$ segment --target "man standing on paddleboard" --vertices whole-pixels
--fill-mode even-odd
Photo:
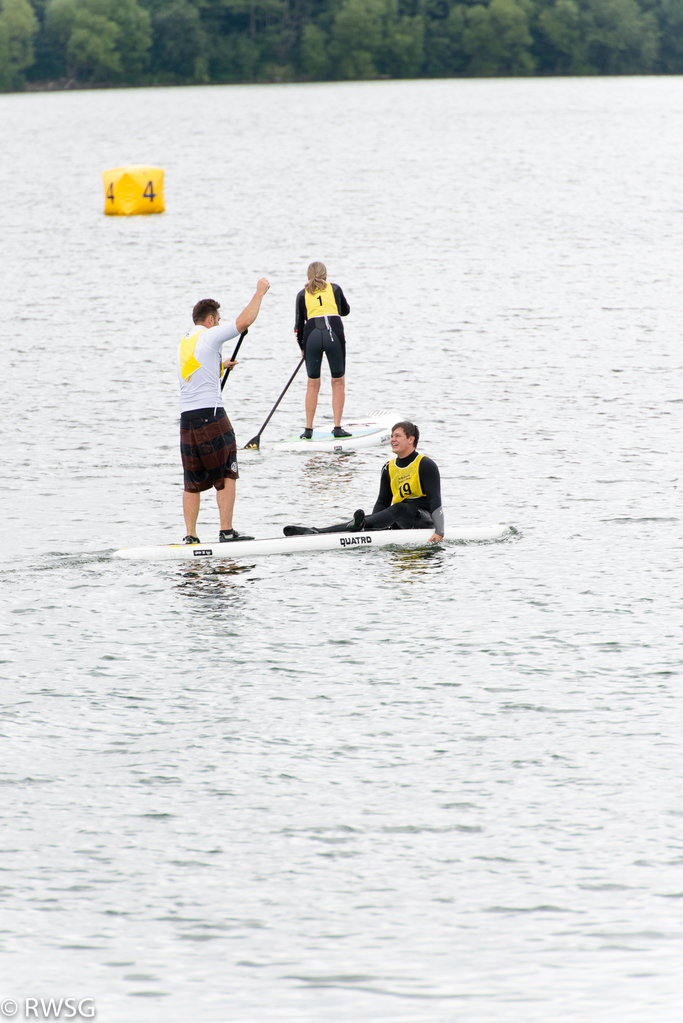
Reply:
[[[445,528],[440,486],[440,474],[435,462],[427,456],[418,454],[419,428],[407,420],[393,425],[390,444],[395,458],[384,465],[381,476],[379,493],[371,515],[367,517],[362,509],[357,509],[351,521],[319,529],[294,525],[284,527],[284,535],[289,536],[316,533],[396,529],[412,529],[429,528],[434,530],[428,542],[437,542],[443,539]]]
[[[220,304],[213,299],[201,299],[194,307],[192,315],[194,326],[181,340],[178,358],[178,376],[180,388],[180,445],[184,476],[183,511],[187,533],[183,542],[189,544],[200,544],[196,534],[201,492],[215,486],[220,518],[219,542],[254,539],[237,533],[231,526],[235,499],[235,481],[239,477],[234,432],[223,406],[221,383],[223,370],[233,368],[238,362],[230,360],[223,364],[222,347],[225,342],[244,333],[258,316],[262,300],[270,286],[267,278],[261,278],[250,302],[235,320],[220,327]]]

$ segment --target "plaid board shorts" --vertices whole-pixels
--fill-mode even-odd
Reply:
[[[180,422],[180,447],[184,476],[184,490],[193,493],[202,492],[214,487],[218,490],[224,489],[224,479],[239,479],[234,430],[224,409],[205,408],[182,412]]]

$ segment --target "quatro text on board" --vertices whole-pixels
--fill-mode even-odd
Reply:
[[[345,536],[340,538],[340,544],[342,547],[358,545],[366,545],[372,543],[372,537],[366,534],[361,536],[347,537]]]

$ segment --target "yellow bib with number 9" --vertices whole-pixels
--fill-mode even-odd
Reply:
[[[424,455],[419,455],[411,464],[403,468],[397,467],[395,459],[388,463],[388,467],[392,494],[392,503],[398,503],[404,500],[425,496],[420,484],[419,471],[419,465]]]

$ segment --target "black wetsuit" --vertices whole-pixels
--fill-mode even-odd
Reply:
[[[385,464],[382,470],[379,493],[371,515],[365,518],[365,529],[372,530],[418,528],[433,528],[438,535],[443,535],[445,529],[440,486],[440,474],[435,462],[425,455],[421,461],[418,469],[421,488],[424,496],[398,502],[392,504],[393,497],[389,471],[389,463]],[[411,464],[418,456],[418,452],[414,451],[404,459],[396,458],[397,468],[403,468]]]
[[[306,360],[307,375],[317,380],[320,376],[323,352],[327,357],[332,378],[344,377],[345,373],[345,335],[341,317],[349,314],[350,307],[340,287],[330,281],[339,314],[309,318],[305,298],[305,288],[297,294],[295,330],[298,342]]]

